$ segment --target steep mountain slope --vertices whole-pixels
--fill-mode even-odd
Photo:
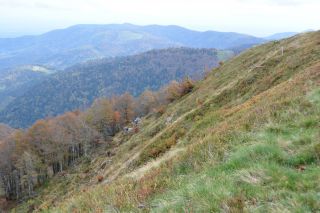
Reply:
[[[227,33],[210,31],[206,32],[199,32],[190,30],[176,26],[159,26],[155,25],[149,26],[139,26],[127,24],[117,25],[78,25],[65,29],[52,31],[39,36],[28,36],[16,38],[0,39],[0,69],[3,68],[27,64],[41,64],[61,69],[80,62],[106,57],[122,56],[131,55],[147,51],[153,49],[159,49],[182,46],[200,48],[213,48],[228,49],[237,46],[250,46],[264,42],[264,39],[258,38],[252,36],[235,33]]]
[[[27,65],[21,66],[16,68],[0,71],[0,110],[1,110],[17,97],[21,95],[31,87],[45,78],[49,75],[54,73],[55,71],[42,66],[36,65]]]
[[[127,91],[136,96],[148,88],[153,90],[158,89],[172,80],[180,80],[186,76],[198,77],[203,75],[206,69],[210,69],[218,65],[218,62],[230,58],[234,54],[230,51],[220,51],[212,49],[200,49],[178,48],[153,51],[133,56],[99,60],[77,65],[64,72],[59,72],[51,77],[44,80],[29,89],[21,96],[10,103],[4,110],[0,112],[0,122],[6,123],[14,127],[26,127],[34,122],[38,119],[59,114],[68,111],[89,106],[95,98],[103,96],[111,97],[112,95],[125,93]]]
[[[81,164],[70,171],[62,177],[55,177],[48,185],[39,191],[39,196],[20,206],[16,211],[24,211],[31,206],[33,210],[47,212],[209,212],[316,212],[320,210],[319,194],[320,162],[320,31],[296,36],[279,42],[271,42],[249,50],[216,69],[204,80],[198,83],[193,92],[170,104],[162,116],[152,115],[144,118],[139,132],[132,135],[118,134],[104,153],[98,153],[90,158],[84,159]],[[280,50],[284,47],[283,56]]]

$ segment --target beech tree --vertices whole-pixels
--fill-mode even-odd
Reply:
[[[118,111],[114,111],[113,114],[111,126],[112,132],[112,136],[114,136],[116,132],[117,133],[121,128],[121,113]]]
[[[147,115],[148,113],[152,112],[155,107],[156,107],[157,103],[156,95],[152,91],[148,90],[147,90],[143,92],[139,97],[136,104],[136,110],[138,115],[141,116]]]
[[[177,99],[181,96],[182,93],[180,85],[177,81],[172,81],[166,88],[166,97],[169,102],[171,102]]]
[[[114,110],[118,111],[121,115],[121,123],[125,125],[131,122],[134,116],[134,110],[135,112],[134,106],[135,108],[134,98],[128,93],[126,93],[117,98],[115,100]]]
[[[103,135],[106,140],[108,136],[113,136],[115,133],[114,129],[112,125],[114,118],[114,113],[113,106],[111,101],[107,99],[97,99],[93,104],[86,114],[86,118],[87,122],[91,124],[96,130],[103,134]]]

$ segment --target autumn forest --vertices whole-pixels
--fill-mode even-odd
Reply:
[[[0,177],[4,186],[5,194],[8,199],[18,200],[27,197],[33,197],[35,189],[43,184],[50,178],[60,172],[75,164],[76,160],[81,157],[86,157],[93,150],[98,148],[102,144],[106,145],[117,132],[124,131],[128,134],[139,131],[139,122],[133,122],[138,119],[149,114],[162,114],[168,104],[180,97],[192,91],[194,82],[191,79],[187,78],[180,82],[174,81],[160,90],[155,92],[148,90],[142,93],[139,97],[135,98],[128,93],[107,99],[97,99],[90,108],[83,112],[77,111],[66,113],[60,116],[37,121],[33,126],[26,130],[16,130],[6,138],[0,142]]]

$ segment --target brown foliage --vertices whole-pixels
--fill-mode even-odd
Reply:
[[[161,115],[165,113],[166,109],[166,107],[162,105],[163,106],[160,106],[155,109],[155,113]]]
[[[174,81],[173,81],[167,86],[166,91],[166,97],[169,102],[172,102],[180,97],[181,97],[182,94],[180,84],[178,82]]]
[[[145,200],[157,191],[161,189],[161,185],[157,183],[157,180],[156,180],[160,173],[160,169],[155,169],[155,170],[147,174],[142,178],[139,181],[139,188],[137,188],[137,192],[136,193],[139,200],[141,202],[145,201]]]
[[[156,95],[155,93],[149,90],[144,91],[139,97],[137,101],[137,107],[136,105],[137,111],[137,113],[140,115],[146,115],[150,113],[155,108],[157,104],[157,100]]]
[[[102,182],[104,179],[104,177],[100,175],[98,177],[97,175],[97,180],[98,182]]]
[[[115,98],[114,107],[115,110],[121,113],[121,123],[123,124],[127,124],[131,122],[134,116],[134,98],[128,93],[126,93],[118,97]]]
[[[119,111],[114,111],[113,116],[113,122],[116,123],[120,123],[121,119],[121,115]]]
[[[244,212],[245,204],[245,200],[244,196],[240,195],[233,197],[228,200],[227,201],[227,207],[229,212],[239,213]]]
[[[166,99],[170,102],[172,102],[189,93],[193,90],[194,86],[194,85],[193,81],[189,78],[186,78],[180,83],[173,81],[166,87]]]
[[[189,93],[193,90],[194,86],[194,82],[189,78],[187,78],[183,80],[180,84],[180,85],[182,91],[182,95],[188,94]]]
[[[133,131],[134,133],[138,133],[140,131],[139,127],[135,126],[133,129]]]
[[[196,98],[197,105],[200,106],[198,107],[203,106],[204,102],[203,100],[197,99]]]

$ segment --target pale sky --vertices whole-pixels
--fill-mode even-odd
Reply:
[[[279,32],[284,32],[293,31],[298,32],[311,29],[315,30],[320,29],[320,0],[0,0],[0,37],[27,34],[39,34],[53,29],[66,27],[77,24],[96,24],[129,23],[141,25],[155,24],[166,25],[178,25],[192,29],[203,31],[207,30],[226,31],[245,33],[257,36],[264,36]]]

